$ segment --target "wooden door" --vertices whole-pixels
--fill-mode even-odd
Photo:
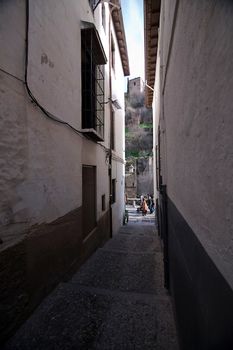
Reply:
[[[82,206],[83,216],[82,214],[83,220],[83,236],[84,240],[85,238],[96,226],[96,167],[94,166],[88,166],[84,165],[82,169],[82,181],[83,185],[82,190]]]

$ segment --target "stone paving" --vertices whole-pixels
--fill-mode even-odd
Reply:
[[[138,208],[139,210],[139,206],[138,205],[134,207],[131,205],[127,205],[126,208],[128,210],[130,219],[130,223],[143,224],[150,224],[155,223],[155,215],[154,213],[150,214],[149,211],[148,211],[147,215],[143,216],[142,213],[137,211]]]
[[[5,345],[4,350],[24,350],[69,349],[132,350],[136,349],[155,350],[178,350],[177,338],[170,298],[163,286],[163,267],[160,243],[156,232],[153,213],[144,217],[132,207],[129,210],[129,223],[121,228],[118,234],[95,253],[69,281],[60,284],[40,305],[29,319]]]

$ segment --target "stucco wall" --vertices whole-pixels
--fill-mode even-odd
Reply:
[[[165,83],[164,98],[165,135],[166,147],[163,151],[166,162],[166,169],[163,173],[167,186],[168,195],[196,234],[210,256],[229,284],[233,287],[233,241],[232,237],[233,219],[233,185],[232,181],[233,159],[233,141],[232,137],[233,123],[233,104],[232,93],[233,89],[232,70],[233,45],[232,40],[233,24],[232,20],[233,12],[233,4],[229,1],[222,2],[204,1],[188,1],[181,0],[178,5],[177,18],[175,19],[174,34],[169,61],[169,65],[164,67],[167,75]],[[164,31],[161,39],[166,43],[169,35]],[[160,16],[163,22],[164,12]]]
[[[55,122],[47,117],[30,99],[25,88],[24,78],[25,72],[25,60],[26,0],[13,0],[0,2],[0,146],[0,251],[2,263],[0,269],[0,278],[2,286],[0,293],[0,307],[4,321],[0,327],[0,342],[8,336],[29,315],[42,299],[67,273],[71,273],[101,245],[111,236],[110,224],[109,187],[110,103],[105,104],[105,140],[100,144],[90,140],[66,126]],[[34,96],[46,110],[77,129],[81,129],[81,21],[95,22],[107,57],[109,53],[109,38],[102,28],[100,6],[96,9],[95,18],[87,0],[36,1],[29,1],[30,10],[29,19],[28,84]],[[112,177],[116,179],[116,202],[113,206],[113,233],[116,233],[122,223],[124,208],[124,105],[123,71],[116,42],[116,71],[113,83],[113,96],[119,100],[122,110],[116,112],[115,138],[116,144],[112,165]],[[82,170],[82,165],[96,166],[96,226],[83,241]],[[107,102],[109,97],[109,63],[105,67],[105,97]],[[105,194],[105,209],[102,208],[102,198]],[[110,12],[106,11],[107,24]]]
[[[158,156],[158,150],[156,155],[156,147],[158,148],[158,129],[160,114],[160,97],[161,93],[160,82],[160,50],[157,51],[156,69],[155,78],[154,89],[152,106],[153,120],[153,160],[154,158],[153,167],[153,180],[154,198],[158,198],[157,179]],[[159,48],[160,47],[160,43],[158,43]],[[159,39],[160,41],[160,37],[159,35]]]
[[[1,135],[0,141],[1,151],[1,176],[0,184],[1,192],[0,223],[5,236],[14,240],[21,234],[26,227],[44,222],[49,222],[81,206],[82,202],[82,164],[97,165],[97,220],[102,216],[101,195],[106,194],[106,211],[108,207],[109,190],[108,163],[105,147],[109,148],[110,103],[105,105],[105,139],[102,147],[68,128],[49,119],[31,102],[23,83],[24,76],[26,13],[25,0],[0,3],[0,43],[1,47],[0,68],[16,76],[14,77],[0,71]],[[29,26],[28,85],[40,104],[51,113],[77,129],[81,129],[81,21],[94,22],[94,17],[87,1],[58,1],[52,0],[48,2],[30,1]],[[116,156],[124,160],[124,77],[117,43],[115,41],[116,57],[116,71],[112,76],[113,97],[118,99],[123,110],[116,111],[115,124]],[[96,25],[103,40],[103,44],[107,57],[109,53],[109,39],[102,27],[100,5],[95,14]],[[120,223],[124,205],[124,187],[120,186],[118,190],[120,203],[115,212],[116,222]],[[109,63],[105,67],[105,99],[109,98]],[[117,181],[121,184],[124,171],[121,165],[117,165]],[[106,18],[107,24],[109,19],[108,5]],[[111,25],[113,36],[116,41],[113,25]]]
[[[114,111],[115,146],[112,152],[112,178],[116,180],[116,185],[117,195],[116,202],[112,206],[113,234],[117,232],[122,222],[122,218],[124,210],[124,164],[123,164],[125,156],[124,151],[124,132],[125,134],[124,125],[124,76],[122,64],[118,45],[114,27],[110,14],[109,8],[112,9],[112,5],[108,6],[107,3],[103,3],[105,7],[106,19],[106,30],[104,30],[102,23],[102,6],[98,6],[95,12],[95,18],[97,27],[101,36],[106,55],[109,56],[109,48],[110,38],[113,40],[115,49],[115,68],[113,69],[111,64],[109,64],[109,59],[105,67],[105,101],[107,102],[111,96],[112,100],[117,100],[121,108],[118,110],[113,107]],[[103,143],[104,146],[109,148],[110,142],[110,118],[112,106],[110,102],[105,104],[105,140]],[[102,181],[105,181],[105,185],[109,183],[109,179],[104,179],[102,176]],[[106,198],[107,204],[109,199],[109,194]],[[107,165],[109,159],[105,159]],[[109,35],[109,28],[110,32],[111,38]],[[99,185],[103,187],[103,183]],[[111,79],[108,78],[111,74]],[[110,90],[112,95],[110,96]]]
[[[31,224],[51,221],[80,206],[81,202],[81,163],[73,161],[77,159],[81,160],[82,137],[63,126],[55,123],[46,118],[36,106],[32,104],[21,81],[1,72],[1,112],[2,134],[1,140],[2,146],[1,189],[2,193],[1,202],[1,221],[3,225],[11,223],[15,225],[17,222]],[[72,33],[73,27],[80,28],[79,22],[80,16],[87,20],[91,18],[83,6],[73,2],[72,6],[64,6],[64,1],[59,2],[52,1],[48,3],[30,2],[29,49],[28,83],[33,93],[41,104],[52,113],[78,128],[80,124],[80,78],[81,74],[80,57],[80,30],[77,30],[77,37]],[[0,67],[20,78],[24,78],[25,36],[26,21],[24,0],[16,3],[1,3],[1,50]],[[67,22],[68,11],[71,16]]]
[[[116,180],[116,202],[112,205],[113,223],[113,234],[116,234],[123,222],[123,214],[125,209],[124,192],[124,169],[125,167],[124,162],[125,158],[124,149],[125,125],[124,114],[125,110],[124,93],[124,76],[122,64],[120,56],[119,48],[116,37],[115,30],[111,21],[111,31],[115,45],[115,69],[111,71],[112,97],[114,101],[116,98],[121,108],[119,109],[115,109],[114,114],[115,143],[114,151],[113,149],[112,153],[113,158],[112,165],[112,178]]]
[[[220,348],[231,349],[233,345],[232,328],[233,317],[231,311],[233,303],[233,184],[232,180],[233,166],[233,141],[232,137],[233,123],[232,115],[233,109],[232,90],[233,92],[232,69],[233,46],[231,35],[233,28],[233,5],[231,1],[191,0],[178,0],[173,2],[164,0],[161,4],[158,53],[157,58],[154,96],[154,126],[156,133],[159,124],[160,130],[160,150],[162,185],[159,194],[159,228],[164,244],[165,271],[166,283],[173,298],[181,348],[186,349],[216,350]],[[154,138],[154,148],[158,143],[158,133]]]

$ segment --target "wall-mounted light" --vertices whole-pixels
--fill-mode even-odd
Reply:
[[[153,89],[149,84],[148,86],[147,81],[143,81],[142,79],[143,84],[151,90],[154,91],[154,87]]]
[[[118,100],[116,98],[115,100],[111,100],[113,106],[118,110],[122,109],[121,105],[120,105]]]
[[[103,0],[100,2],[105,2],[112,6],[113,8],[117,8],[119,11],[121,8],[119,5],[115,4],[112,2],[108,0]]]
[[[116,8],[117,10],[121,10],[121,7],[119,5],[115,4],[112,2],[108,0],[99,0],[93,10],[95,11],[95,10],[100,3],[107,3],[112,6],[112,9]]]
[[[114,100],[110,98],[109,97],[108,101],[102,103],[104,104],[108,104],[107,103],[111,102],[112,106],[116,108],[118,110],[122,109],[122,108],[118,100],[119,99],[114,99]]]

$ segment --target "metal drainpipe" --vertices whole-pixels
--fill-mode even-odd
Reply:
[[[110,220],[110,236],[111,238],[113,234],[112,219],[112,147],[111,149],[112,144],[112,140],[111,125],[112,121],[110,117],[110,137],[109,142],[110,140],[109,151],[109,171],[108,169],[109,175],[109,200]],[[111,69],[111,21],[111,14],[112,16],[110,5],[109,3],[109,93],[110,101],[109,105],[110,111],[110,115],[111,117],[112,109],[112,88]]]

